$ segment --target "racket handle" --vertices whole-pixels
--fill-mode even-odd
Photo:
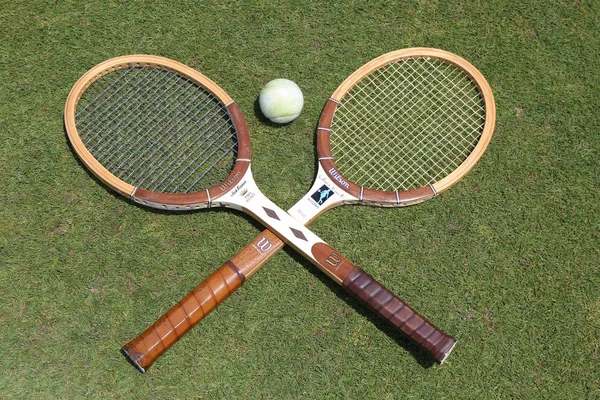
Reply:
[[[455,339],[437,328],[426,319],[417,313],[409,306],[360,268],[354,267],[341,284],[348,292],[368,306],[378,314],[408,336],[432,356],[434,360],[441,364],[453,350],[456,343]]]
[[[122,349],[123,353],[144,373],[152,364],[159,357],[190,329],[198,323],[224,300],[244,283],[245,277],[233,263],[230,261],[224,264],[173,307],[138,337],[125,345]]]

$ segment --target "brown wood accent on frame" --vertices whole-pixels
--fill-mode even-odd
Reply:
[[[322,111],[317,131],[317,154],[319,159],[326,157],[332,157],[332,154],[330,144],[330,130],[332,119],[338,104],[336,100],[329,99],[326,103]]]
[[[182,194],[176,194],[156,192],[140,188],[136,188],[132,195],[132,199],[137,202],[155,208],[163,208],[173,210],[181,209],[181,210],[207,207],[209,200],[206,191]]]
[[[426,186],[422,188],[415,189],[399,192],[400,204],[409,205],[416,204],[436,196],[436,193],[431,186]]]
[[[333,117],[338,105],[337,101],[332,99],[328,99],[328,100],[323,108],[318,124],[319,129],[329,131]],[[329,146],[329,141],[325,142],[327,143],[322,143],[322,146],[317,146],[318,156],[321,157],[331,157],[331,150]]]
[[[251,155],[251,142],[249,130],[247,123],[239,107],[236,103],[232,101],[226,105],[227,108],[235,127],[238,141],[238,148],[237,159],[250,159]]]
[[[375,190],[366,188],[362,188],[345,178],[338,170],[333,159],[320,159],[319,161],[323,169],[328,176],[339,188],[366,203],[371,203],[383,206],[389,205],[390,206],[406,206],[416,204],[431,198],[435,196],[435,193],[430,186],[401,192],[392,192]],[[322,130],[318,135],[317,142],[320,147],[322,141],[327,141],[326,147],[329,147],[329,138],[330,132]]]

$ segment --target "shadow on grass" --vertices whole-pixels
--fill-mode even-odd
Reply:
[[[361,302],[357,300],[342,287],[329,278],[315,266],[294,250],[286,246],[285,249],[286,253],[299,263],[303,265],[312,274],[331,290],[337,297],[343,300],[357,312],[367,319],[383,332],[395,342],[409,352],[423,368],[429,368],[436,364],[430,355],[413,342],[403,333],[399,331],[387,321],[376,314]]]
[[[260,108],[259,97],[256,97],[253,108],[254,109],[254,113],[257,119],[262,123],[271,127],[277,128],[281,128],[289,125],[293,123],[293,120],[287,123],[275,123],[269,120],[262,112]]]
[[[410,353],[423,368],[429,368],[435,364],[430,355],[415,344],[405,335],[353,297],[340,286],[330,279],[315,266],[294,250],[286,246],[284,251],[295,260],[306,268],[338,297],[343,300],[355,310],[366,318],[382,331]],[[252,217],[243,212],[232,209],[227,209],[220,207],[212,209],[204,209],[185,211],[162,210],[142,205],[120,194],[109,188],[87,168],[83,162],[76,155],[65,129],[65,137],[72,151],[73,157],[92,179],[110,195],[142,209],[151,212],[166,215],[202,212],[232,212],[245,219],[260,232],[265,228]],[[254,104],[254,110],[257,116],[263,123],[277,127],[285,126],[287,124],[274,124],[263,116],[257,98]],[[123,353],[131,364],[140,369],[127,355]],[[316,146],[316,134],[314,140]],[[319,162],[315,160],[316,165]]]

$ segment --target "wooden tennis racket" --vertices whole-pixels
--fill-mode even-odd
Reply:
[[[92,69],[79,80],[70,93],[65,111],[67,131],[74,148],[85,164],[110,187],[140,203],[155,207],[180,210],[220,205],[245,210],[257,218],[335,280],[422,346],[439,362],[443,361],[454,347],[455,340],[437,329],[386,289],[266,199],[253,182],[249,167],[250,148],[247,127],[239,109],[221,88],[199,73],[174,61],[152,56],[127,56],[107,61]],[[493,124],[493,101],[489,87],[481,75],[465,61],[448,53],[427,49],[413,49],[381,56],[355,73],[339,88],[323,111],[318,137],[320,165],[317,182],[305,199],[308,208],[294,206],[292,214],[305,224],[336,203],[363,202],[384,205],[407,205],[423,201],[448,188],[465,174],[482,154],[489,141]],[[440,65],[455,71],[457,81],[429,83],[427,91],[449,84],[452,92],[461,89],[472,96],[469,114],[476,115],[469,144],[458,150],[462,139],[446,140],[444,146],[454,149],[444,158],[455,158],[455,164],[434,175],[429,171],[429,182],[421,185],[389,183],[367,189],[359,177],[341,174],[333,159],[341,166],[338,155],[347,144],[348,138],[335,142],[337,115],[341,113],[360,77],[382,75],[385,83],[384,65],[400,65],[402,60],[415,65],[428,65],[431,72],[440,71]],[[247,253],[227,263],[137,339],[125,346],[124,351],[142,371],[189,329],[233,291],[283,244],[269,231],[247,248]],[[410,135],[403,137],[386,133],[388,139],[380,137],[377,145],[415,141]],[[410,84],[425,81],[415,69]],[[356,122],[370,115],[371,111],[363,111]],[[398,115],[393,104],[388,116]],[[377,136],[368,127],[366,136]],[[392,90],[389,86],[378,90],[382,93]],[[430,106],[421,105],[416,108],[432,110]],[[447,125],[453,131],[463,128]],[[414,119],[413,124],[428,123]],[[367,170],[363,177],[373,173]]]

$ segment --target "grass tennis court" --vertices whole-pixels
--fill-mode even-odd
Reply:
[[[597,111],[600,107],[600,3],[591,1],[502,1],[192,2],[4,1],[0,8],[0,269],[0,399],[14,398],[351,399],[496,399],[600,399],[600,130]],[[373,315],[290,248],[282,251],[142,375],[128,362],[119,350],[258,234],[263,228],[246,214],[222,209],[186,213],[162,212],[136,205],[109,190],[84,168],[68,144],[62,117],[66,98],[75,81],[97,63],[116,56],[140,53],[169,57],[198,70],[219,84],[239,105],[249,124],[253,149],[252,171],[261,190],[285,210],[308,191],[316,170],[315,131],[323,105],[340,83],[358,67],[384,53],[407,47],[436,47],[462,56],[481,71],[492,87],[497,107],[496,129],[485,155],[460,183],[434,200],[400,210],[350,206],[330,211],[311,224],[312,230],[445,331],[457,338],[458,346],[443,365],[438,366],[400,334]],[[279,77],[294,80],[303,91],[305,104],[301,115],[291,125],[275,126],[261,117],[256,97],[265,83]]]

